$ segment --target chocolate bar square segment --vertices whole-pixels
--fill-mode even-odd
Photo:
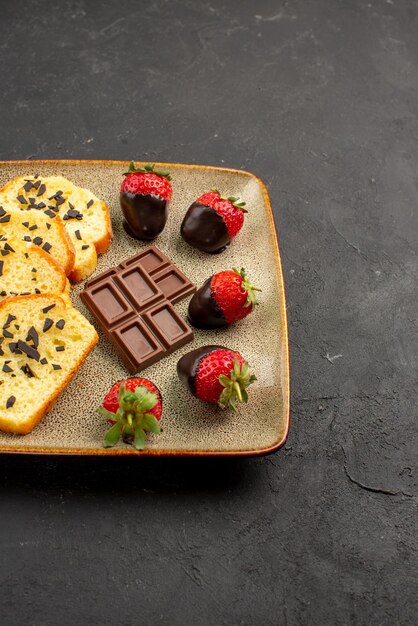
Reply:
[[[172,266],[160,272],[153,277],[154,281],[162,292],[165,298],[171,301],[172,303],[176,303],[195,292],[197,287],[176,267],[172,265]]]
[[[89,288],[98,283],[105,280],[109,277],[116,273],[116,268],[111,268],[101,273],[95,277],[86,282],[86,288]]]
[[[81,292],[80,296],[82,301],[103,327],[110,328],[116,324],[120,323],[126,319],[135,315],[134,311],[123,295],[114,285],[110,279],[106,279]]]
[[[166,351],[139,317],[136,318],[122,325],[109,333],[109,337],[120,356],[122,361],[131,374],[135,374],[163,357]]]
[[[193,339],[193,335],[192,331],[185,321],[180,317],[174,308],[169,302],[165,301],[152,308],[143,314],[143,318],[148,326],[169,352],[173,351],[184,345]]]
[[[118,271],[112,278],[117,286],[123,293],[137,311],[141,311],[151,306],[158,301],[163,299],[163,295],[153,280],[143,269],[138,263],[126,269]]]
[[[127,267],[138,264],[150,275],[160,271],[171,264],[170,259],[163,254],[159,249],[154,246],[151,246],[131,257],[127,260],[121,263],[119,267]]]

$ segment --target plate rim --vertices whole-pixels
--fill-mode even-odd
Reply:
[[[261,189],[268,212],[270,230],[272,234],[274,255],[279,279],[279,292],[281,296],[281,314],[284,324],[283,342],[284,362],[285,370],[284,374],[285,392],[283,411],[285,420],[285,429],[283,435],[270,446],[260,448],[237,450],[187,450],[169,449],[163,450],[148,448],[139,452],[132,447],[126,448],[61,448],[57,447],[39,448],[20,448],[0,444],[0,453],[10,454],[41,455],[121,457],[121,456],[152,457],[242,457],[261,456],[274,453],[284,445],[288,437],[290,426],[290,371],[288,329],[286,298],[281,257],[279,248],[277,227],[272,206],[266,185],[260,177],[251,171],[233,168],[210,165],[179,163],[152,161],[155,165],[171,168],[190,168],[200,170],[209,170],[244,175],[256,180]],[[18,159],[14,160],[0,160],[0,169],[9,165],[35,166],[40,165],[119,165],[125,165],[129,160],[99,159]],[[134,160],[138,164],[145,164],[150,161]]]

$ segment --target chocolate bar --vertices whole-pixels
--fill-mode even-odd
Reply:
[[[193,337],[193,331],[178,314],[173,305],[196,291],[196,287],[180,270],[176,265],[155,246],[151,246],[122,262],[119,266],[111,268],[89,281],[80,296],[82,301],[98,322],[117,351],[128,370],[133,374],[138,372],[191,341]]]

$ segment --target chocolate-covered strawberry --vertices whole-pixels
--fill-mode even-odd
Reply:
[[[222,197],[218,191],[211,191],[200,196],[188,209],[181,225],[181,235],[186,242],[199,250],[211,253],[221,252],[239,232],[244,223],[245,203],[234,197]]]
[[[250,283],[243,268],[239,271],[235,269],[218,272],[209,278],[205,282],[192,297],[188,309],[188,320],[195,328],[208,329],[226,327],[247,316],[257,303],[255,292],[262,291]]]
[[[167,220],[169,206],[172,196],[171,175],[166,171],[156,170],[154,165],[148,164],[141,168],[136,168],[132,161],[129,166],[128,172],[124,173],[125,178],[120,188],[120,204],[125,219],[124,226],[127,233],[134,238],[142,240],[152,240],[163,230]]]
[[[130,378],[115,383],[103,400],[102,406],[98,409],[98,413],[108,421],[112,426],[105,434],[103,447],[113,447],[121,438],[128,443],[132,443],[136,449],[141,450],[145,447],[146,432],[151,432],[157,434],[161,432],[159,424],[162,413],[162,399],[159,390],[150,380],[143,378]]]
[[[177,369],[180,380],[184,383],[194,396],[203,401],[213,404],[217,404],[223,409],[229,408],[235,411],[239,402],[248,402],[247,387],[257,379],[240,353],[221,346],[211,345],[196,349],[184,355],[177,364]]]

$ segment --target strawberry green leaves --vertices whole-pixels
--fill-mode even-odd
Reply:
[[[119,389],[118,398],[119,407],[117,412],[113,413],[101,406],[98,410],[99,414],[113,424],[105,434],[103,443],[104,447],[113,447],[121,438],[125,441],[133,444],[137,450],[143,450],[145,446],[146,434],[148,432],[159,434],[161,429],[158,421],[150,411],[155,407],[158,401],[157,395],[151,392],[144,386],[138,385],[134,391],[126,390],[124,383]]]
[[[161,431],[161,429],[158,422],[155,417],[150,413],[144,414],[143,427],[145,431],[151,432],[155,434],[159,434]]]
[[[241,209],[243,213],[247,213],[248,212],[247,209],[244,208],[246,204],[246,202],[242,201],[239,200],[241,199],[234,197],[227,197],[226,199],[232,203],[236,208]]]
[[[239,209],[244,213],[248,213],[247,209],[243,208],[246,206],[246,202],[241,200],[237,197],[231,196],[225,196],[220,193],[218,189],[212,189],[211,191],[218,194],[220,199],[226,200],[232,203],[235,207]]]
[[[157,175],[157,176],[161,176],[165,178],[169,181],[171,181],[171,176],[168,172],[160,170],[155,170],[155,164],[147,164],[142,168],[136,168],[134,163],[132,160],[129,165],[128,171],[123,173],[124,176],[128,176],[130,174],[138,172],[141,173],[153,173]]]
[[[122,433],[122,423],[118,422],[112,426],[105,434],[104,439],[104,447],[113,447],[119,440]]]
[[[243,267],[239,271],[236,267],[232,270],[242,278],[242,287],[247,293],[247,299],[243,307],[247,307],[251,305],[255,306],[259,304],[256,298],[255,292],[261,292],[262,290],[258,288],[251,283],[247,277],[245,269]]]
[[[219,382],[224,388],[219,399],[218,405],[223,409],[229,408],[235,412],[237,408],[238,402],[242,402],[247,403],[248,399],[247,387],[255,381],[256,377],[252,372],[247,362],[244,362],[242,365],[234,358],[234,366],[230,373],[229,377],[223,374],[219,376]]]

